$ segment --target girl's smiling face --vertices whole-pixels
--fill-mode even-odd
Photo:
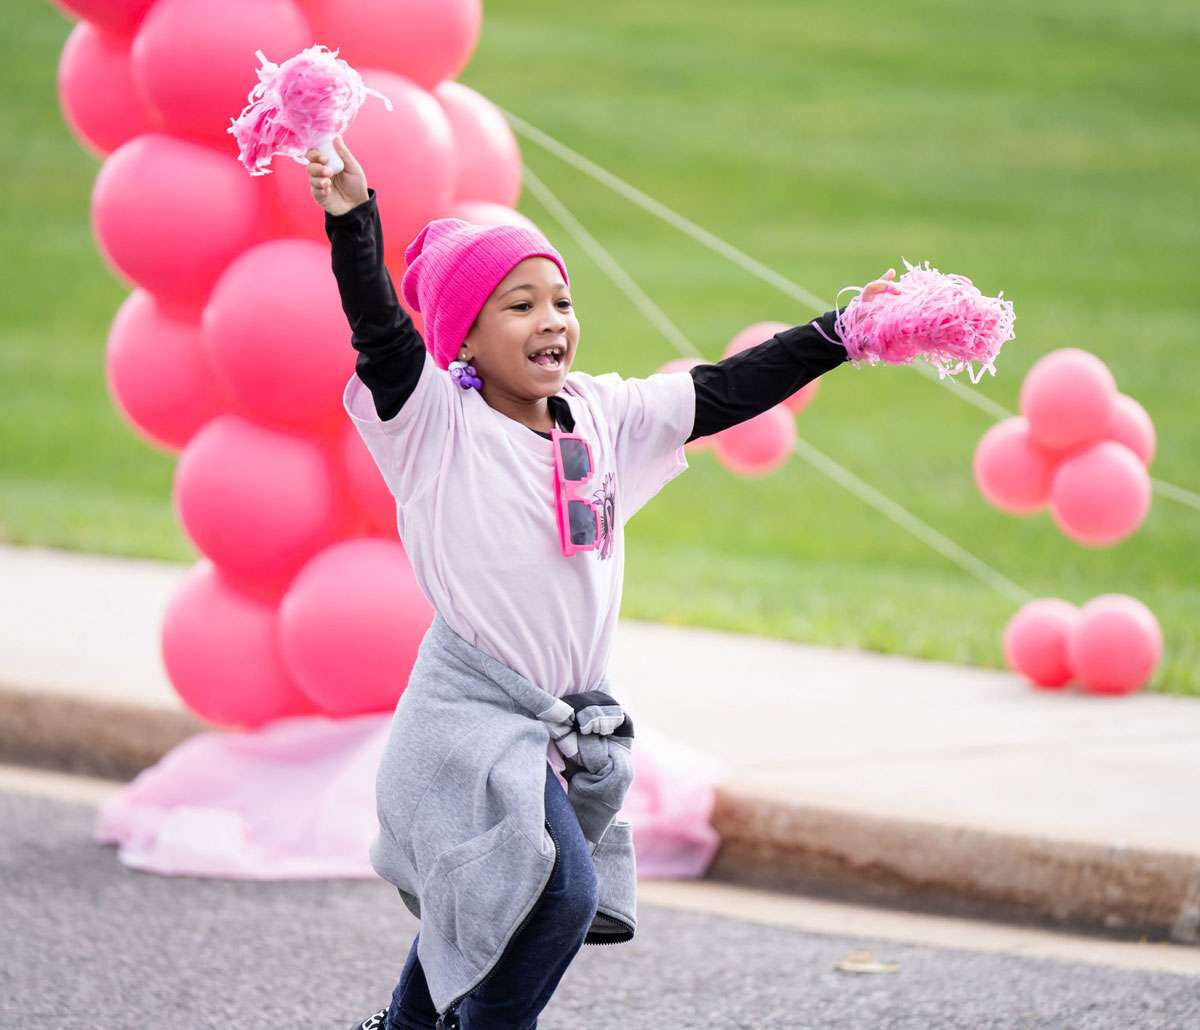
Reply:
[[[545,257],[533,257],[520,262],[494,289],[463,342],[457,357],[472,364],[487,388],[507,394],[516,400],[531,401],[559,394],[577,349],[580,330],[570,293],[555,262]],[[558,360],[539,359],[542,363],[533,361],[531,356],[548,348],[559,348]]]

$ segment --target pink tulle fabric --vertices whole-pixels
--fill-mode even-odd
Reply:
[[[207,731],[186,740],[101,805],[94,829],[94,840],[118,845],[118,857],[125,866],[159,874],[267,880],[376,877],[367,852],[377,829],[375,777],[391,721],[390,712],[333,720],[320,716],[300,716],[279,720],[253,731]],[[663,736],[639,718],[634,749],[635,776],[620,814],[633,823],[638,876],[675,879],[702,877],[721,843],[711,824],[715,783],[727,776],[729,768]]]
[[[286,156],[307,165],[306,151],[314,148],[329,154],[331,140],[346,131],[368,94],[379,97],[391,111],[393,103],[383,94],[366,86],[358,72],[323,45],[316,44],[278,65],[269,61],[261,50],[255,51],[262,67],[255,69],[260,81],[249,94],[249,104],[227,129],[239,143],[239,158],[252,175],[272,174],[268,166],[275,154]]]
[[[978,384],[985,371],[995,375],[994,361],[1003,343],[1013,338],[1014,312],[1012,302],[1002,299],[1003,291],[995,298],[985,297],[966,276],[942,273],[925,262],[923,267],[916,267],[904,260],[906,271],[895,284],[896,290],[879,293],[865,302],[857,296],[838,315],[835,325],[852,362],[908,364],[920,356],[934,366],[942,378],[967,370],[972,383]],[[981,363],[977,372],[972,362]]]

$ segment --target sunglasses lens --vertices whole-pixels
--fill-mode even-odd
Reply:
[[[568,504],[571,543],[577,546],[585,546],[596,543],[596,527],[597,519],[593,508],[581,501],[571,500]]]
[[[567,439],[559,441],[562,458],[564,479],[571,481],[582,481],[587,479],[591,472],[590,460],[586,446],[580,440]]]

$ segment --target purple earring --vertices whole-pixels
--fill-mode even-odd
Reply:
[[[476,376],[476,369],[465,361],[454,361],[449,364],[448,370],[459,386],[464,389],[473,389],[481,390],[483,384],[481,379]]]

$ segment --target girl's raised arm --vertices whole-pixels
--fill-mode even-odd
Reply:
[[[344,310],[352,332],[351,344],[358,352],[355,371],[370,391],[380,420],[393,419],[414,390],[419,380],[427,351],[423,340],[401,305],[385,262],[382,227],[374,189],[368,188],[368,199],[341,215],[325,214],[325,230],[332,247],[332,265]]]

